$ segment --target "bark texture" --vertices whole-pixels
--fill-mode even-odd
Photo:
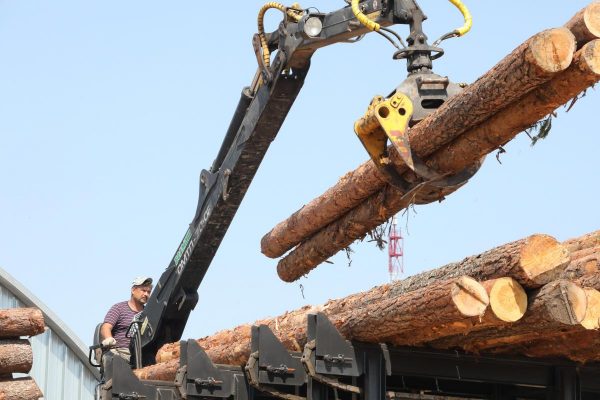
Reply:
[[[507,143],[518,133],[528,128],[531,124],[552,112],[558,107],[575,97],[600,79],[600,40],[595,40],[585,45],[575,56],[573,65],[554,79],[530,93],[449,144],[444,146],[429,158],[428,165],[438,171],[455,173],[477,161],[484,155]],[[304,275],[341,249],[348,247],[355,239],[360,238],[407,206],[407,200],[399,190],[390,186],[386,186],[382,190],[365,201],[360,205],[298,246],[294,250],[278,263],[277,271],[281,279],[288,282],[293,281]]]
[[[563,243],[570,252],[574,252],[600,246],[600,230],[592,232],[576,238],[569,239],[563,242]]]
[[[19,340],[0,340],[0,374],[17,373],[28,373],[31,369],[33,361],[33,352],[29,341],[25,339]]]
[[[13,338],[23,336],[33,336],[44,332],[44,327],[45,327],[43,315],[39,309],[35,308],[15,308],[13,309],[8,309],[0,310],[0,338]]]
[[[408,133],[413,153],[424,158],[468,130],[474,128],[499,110],[516,100],[570,65],[576,45],[575,38],[567,28],[560,28],[542,32],[529,39],[501,61],[460,94],[452,98],[413,128]],[[381,189],[386,184],[376,167],[369,161],[360,166],[357,170],[345,175],[338,184],[278,225],[261,239],[261,251],[266,255],[273,258],[281,256],[294,246],[355,207],[367,198]],[[390,154],[400,173],[404,173],[406,169],[393,148]]]
[[[516,351],[527,356],[537,358],[565,358],[576,362],[583,363],[594,361],[600,361],[600,333],[595,330],[585,330],[581,327],[578,329],[572,329],[564,332],[560,332],[550,337],[536,340],[527,341],[507,347],[499,347],[490,350],[494,353],[510,353]]]
[[[482,282],[482,286],[486,289],[490,301],[490,305],[483,315],[469,318],[458,319],[449,323],[436,324],[426,329],[418,328],[401,335],[395,335],[385,338],[385,342],[392,344],[416,346],[445,337],[457,335],[465,335],[474,331],[502,326],[520,319],[524,314],[527,307],[527,296],[521,285],[512,278],[505,277]]]
[[[535,291],[529,296],[528,307],[524,317],[516,323],[473,332],[468,335],[459,335],[443,338],[429,343],[430,347],[445,349],[460,348],[467,351],[478,353],[495,347],[506,346],[546,337],[562,329],[570,329],[574,326],[582,327],[580,322],[584,319],[587,308],[587,298],[584,290],[575,284],[565,280],[557,280]]]
[[[600,38],[600,2],[594,2],[581,10],[569,21],[564,26],[573,32],[577,40],[578,48],[582,47],[586,43],[595,39]]]
[[[41,391],[33,379],[29,377],[12,380],[8,380],[0,381],[0,400],[36,400],[42,397],[43,395]]]

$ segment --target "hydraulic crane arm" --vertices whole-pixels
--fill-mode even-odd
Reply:
[[[163,344],[180,339],[191,311],[198,301],[197,290],[252,180],[270,144],[276,136],[299,92],[309,69],[311,57],[317,49],[331,44],[348,41],[372,30],[357,20],[356,8],[347,6],[339,10],[326,14],[297,9],[285,10],[286,15],[278,30],[267,35],[255,35],[253,42],[259,65],[257,73],[251,86],[244,89],[220,150],[210,170],[203,170],[200,177],[199,198],[196,213],[173,258],[159,280],[140,319],[139,336],[132,341],[137,360],[136,366],[152,364],[157,351]],[[422,21],[426,18],[414,0],[365,0],[356,5],[364,16],[384,27],[399,23],[411,25],[411,35],[408,39],[409,45],[395,58],[407,58],[410,71],[431,70],[432,53],[439,56],[441,49],[428,46],[421,28]],[[276,51],[276,55],[272,61],[264,53]]]

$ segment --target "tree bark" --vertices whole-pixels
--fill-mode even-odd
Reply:
[[[581,10],[570,20],[565,25],[575,36],[577,40],[578,48],[580,48],[586,43],[595,39],[600,38],[600,2],[594,2]]]
[[[0,310],[0,338],[13,338],[23,336],[33,336],[44,332],[44,320],[43,315],[39,309],[35,308],[16,308],[12,309],[8,309]]]
[[[0,374],[15,373],[28,373],[31,369],[33,361],[33,352],[29,341],[25,339],[20,339],[16,340],[0,340]]]
[[[478,161],[483,155],[493,151],[510,140],[518,133],[529,127],[532,123],[549,114],[559,106],[571,100],[600,79],[600,40],[595,40],[585,45],[575,56],[573,65],[554,79],[530,93],[449,144],[443,147],[429,158],[428,165],[435,170],[447,173],[455,173]],[[348,247],[351,243],[387,220],[407,206],[410,200],[405,199],[402,192],[388,185],[381,191],[371,197],[338,220],[326,227],[298,246],[278,263],[277,271],[281,279],[288,282],[293,281],[304,275],[341,249]]]
[[[529,39],[462,92],[449,100],[408,132],[413,153],[423,158],[431,154],[466,131],[475,127],[502,108],[513,102],[569,66],[576,47],[574,36],[565,27],[542,32]],[[375,167],[369,160],[353,172],[346,174],[338,184],[278,225],[261,239],[261,251],[266,255],[273,258],[280,256],[297,244],[352,209],[382,188],[386,184]],[[391,149],[390,154],[400,173],[407,171],[395,150]]]
[[[581,363],[585,363],[595,361],[600,361],[600,334],[595,330],[586,330],[581,327],[565,331],[547,338],[540,338],[539,340],[529,341],[509,346],[494,348],[490,352],[499,354],[504,353],[512,353],[516,351],[520,354],[536,358],[564,358]]]
[[[564,272],[563,278],[572,280],[581,278],[588,275],[591,275],[600,273],[600,246],[584,249],[571,253],[571,262]]]
[[[308,313],[322,312],[327,315],[343,336],[350,339],[376,343],[387,337],[417,328],[427,329],[438,324],[445,324],[471,317],[483,315],[489,303],[488,297],[484,287],[471,278],[465,276],[434,283],[425,288],[397,295],[390,291],[388,285],[375,288],[379,295],[371,296],[352,296],[348,298],[331,301],[322,307],[307,307],[287,313],[279,317],[257,321],[254,325],[268,325],[287,349],[300,352],[306,343],[306,317]],[[247,324],[197,340],[215,364],[244,365],[250,353],[251,325]],[[158,364],[138,370],[135,374],[146,379],[161,379],[160,377],[173,377],[178,366],[179,343],[166,344],[159,351],[156,358]]]
[[[574,326],[580,326],[585,316],[587,305],[587,298],[584,290],[575,284],[565,280],[558,280],[544,286],[530,294],[526,313],[521,320],[513,324],[472,332],[468,335],[457,335],[440,339],[429,343],[430,347],[445,349],[460,348],[466,351],[479,353],[488,349],[503,346],[508,346],[530,340],[540,339],[552,334],[556,331]]]
[[[600,246],[600,230],[595,231],[576,238],[569,239],[563,242],[570,252],[574,252],[586,249],[595,247]]]
[[[0,400],[36,400],[42,397],[43,395],[41,391],[33,379],[29,377],[12,380],[6,380],[0,381]]]

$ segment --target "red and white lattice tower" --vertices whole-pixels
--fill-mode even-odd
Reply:
[[[404,267],[404,262],[403,258],[404,252],[404,246],[403,239],[400,228],[398,228],[395,215],[392,219],[392,223],[390,229],[388,239],[388,245],[389,263],[388,267],[391,281],[399,279],[403,273]]]

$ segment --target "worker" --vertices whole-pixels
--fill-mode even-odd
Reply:
[[[118,355],[129,362],[131,356],[129,348],[130,340],[126,335],[135,316],[145,309],[144,307],[148,300],[152,289],[152,278],[143,276],[134,279],[132,283],[130,300],[117,303],[110,308],[105,317],[100,330],[101,342],[103,348],[113,355]]]

